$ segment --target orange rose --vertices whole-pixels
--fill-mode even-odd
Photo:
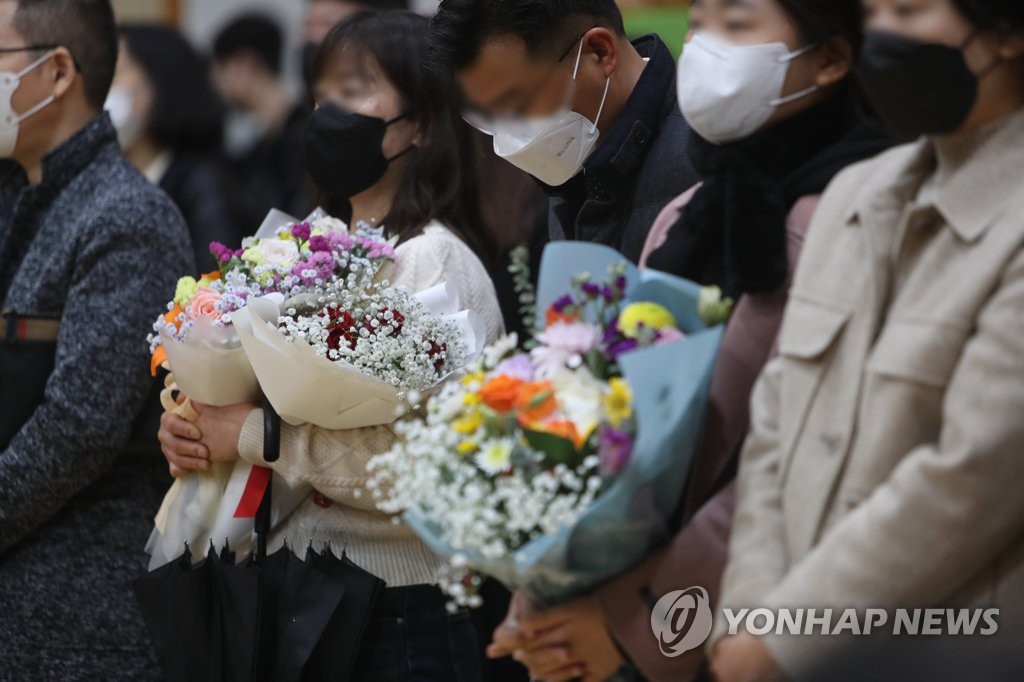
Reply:
[[[535,425],[534,430],[554,435],[565,439],[571,441],[578,451],[582,446],[581,438],[574,423],[568,420],[552,420],[543,424]]]
[[[519,391],[515,406],[521,421],[528,423],[533,423],[541,421],[552,415],[557,408],[557,403],[552,386],[549,382],[534,382],[522,386]]]
[[[511,412],[515,407],[519,390],[525,384],[519,379],[504,374],[493,378],[483,385],[479,392],[480,397],[486,405],[501,413]]]
[[[189,317],[194,320],[203,317],[216,321],[221,318],[221,314],[216,308],[216,303],[221,299],[221,293],[208,288],[199,288],[196,292],[192,300],[189,305]]]

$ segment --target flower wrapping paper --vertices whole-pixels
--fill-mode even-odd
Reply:
[[[706,410],[711,379],[724,329],[705,325],[698,312],[700,286],[663,273],[626,266],[627,301],[650,301],[664,306],[674,315],[687,339],[661,346],[641,349],[620,357],[623,374],[633,389],[638,432],[635,448],[627,466],[571,527],[534,539],[500,560],[488,560],[472,551],[455,551],[445,543],[437,526],[411,512],[404,515],[405,522],[436,552],[445,556],[464,555],[470,567],[492,576],[511,587],[524,589],[537,607],[549,607],[582,595],[637,564],[673,536],[672,519],[680,505]],[[600,245],[563,242],[548,245],[543,257],[537,299],[537,311],[544,311],[568,289],[572,277],[580,273],[602,273],[624,260],[618,252]]]

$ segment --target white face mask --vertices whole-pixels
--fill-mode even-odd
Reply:
[[[531,119],[518,123],[503,121],[495,123],[494,140],[494,150],[497,155],[550,186],[560,186],[578,174],[586,161],[593,152],[599,136],[598,125],[608,93],[610,82],[608,77],[597,114],[597,118],[592,122],[566,105],[558,112],[548,117]],[[574,83],[577,77],[583,46],[581,42],[573,73]]]
[[[110,89],[104,108],[109,114],[112,122],[117,131],[119,143],[123,150],[130,149],[142,136],[145,131],[145,127],[142,121],[134,114],[134,94],[126,88],[114,86]]]
[[[790,62],[814,48],[813,44],[792,52],[781,42],[747,46],[735,45],[705,33],[697,33],[686,45],[679,63],[677,93],[681,110],[690,126],[703,138],[715,144],[727,143],[748,137],[762,128],[780,105],[805,97],[818,89],[816,85],[782,98],[782,94]]]
[[[20,123],[50,104],[56,99],[55,95],[51,95],[36,105],[20,115],[13,111],[11,101],[14,93],[20,85],[20,79],[46,61],[54,52],[46,53],[19,72],[0,72],[0,158],[9,159],[15,149],[18,137]]]

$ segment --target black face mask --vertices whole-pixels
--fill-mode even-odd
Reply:
[[[977,99],[979,78],[968,68],[963,51],[970,39],[961,47],[922,42],[890,33],[874,31],[867,34],[861,50],[855,71],[858,80],[885,125],[893,135],[904,137],[915,137],[925,134],[937,134],[953,132],[963,126]]]
[[[317,52],[319,48],[319,43],[308,41],[301,47],[300,59],[303,81],[305,85],[307,94],[312,92],[313,82],[313,73]]]
[[[320,190],[335,199],[347,200],[373,186],[384,176],[390,162],[412,150],[413,145],[391,158],[385,157],[381,146],[388,126],[406,117],[406,113],[389,121],[344,111],[335,104],[327,104],[315,110],[308,120],[303,141],[307,168],[313,181]]]

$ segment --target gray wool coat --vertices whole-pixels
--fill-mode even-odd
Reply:
[[[0,311],[60,321],[52,368],[35,405],[13,405],[26,410],[26,418],[0,446],[0,667],[1,679],[147,679],[156,677],[148,640],[128,583],[145,569],[143,548],[162,492],[167,486],[166,465],[158,455],[125,452],[132,425],[152,385],[148,370],[147,333],[173,291],[176,278],[193,270],[191,247],[182,217],[167,197],[123,160],[110,119],[102,113],[44,159],[42,183],[31,187],[19,165],[0,161]],[[7,419],[15,412],[10,401],[17,367],[0,372],[0,392],[7,392]],[[18,342],[9,335],[1,343]]]

